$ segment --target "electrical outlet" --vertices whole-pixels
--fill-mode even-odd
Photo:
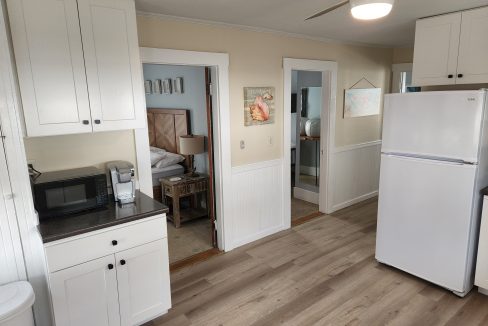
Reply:
[[[245,144],[244,140],[241,140],[240,143],[240,149],[245,149]]]

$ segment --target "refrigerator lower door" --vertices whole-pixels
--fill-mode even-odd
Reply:
[[[472,288],[472,284],[466,284],[472,267],[467,266],[467,259],[472,215],[473,193],[477,166],[394,156],[382,154],[381,163],[376,251],[376,259],[381,262],[393,266],[446,288],[462,293]]]

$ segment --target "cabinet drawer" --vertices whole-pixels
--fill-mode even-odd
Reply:
[[[94,259],[108,255],[166,237],[166,223],[165,214],[146,219],[91,232],[74,237],[61,240],[45,245],[45,249],[48,267],[50,273]],[[111,242],[116,241],[116,246]]]

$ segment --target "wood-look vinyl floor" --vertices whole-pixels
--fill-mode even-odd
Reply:
[[[377,201],[370,200],[330,215],[325,215],[288,230],[218,256],[199,264],[172,273],[171,280],[173,307],[168,314],[146,324],[148,325],[311,325],[488,325],[488,298],[473,290],[468,296],[462,299],[443,289],[395,269],[377,263],[374,259]]]

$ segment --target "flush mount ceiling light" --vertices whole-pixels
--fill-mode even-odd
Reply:
[[[351,13],[354,18],[364,20],[371,20],[376,19],[387,16],[391,11],[393,6],[394,0],[378,0],[374,1],[370,0],[350,0],[351,8]]]
[[[351,6],[351,13],[354,18],[362,20],[370,20],[377,19],[388,15],[391,11],[395,0],[347,0],[336,4],[307,18],[306,20],[312,19],[326,14],[345,5],[350,4]]]

